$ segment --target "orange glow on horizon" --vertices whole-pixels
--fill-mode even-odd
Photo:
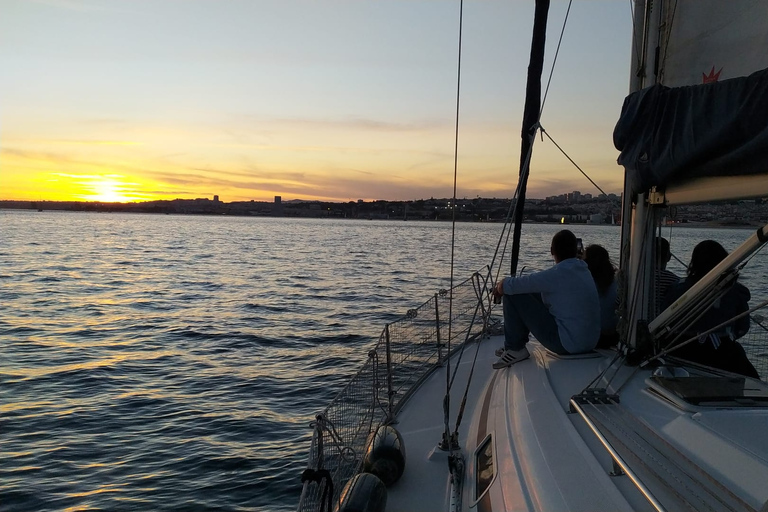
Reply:
[[[0,199],[28,201],[92,201],[115,203],[219,197],[224,202],[247,201],[271,202],[279,195],[284,201],[299,200],[338,202],[382,200],[397,201],[451,196],[452,189],[453,151],[441,145],[439,134],[430,132],[418,137],[390,140],[394,135],[367,138],[360,134],[345,139],[349,146],[340,147],[332,145],[333,140],[312,140],[313,144],[302,144],[311,137],[300,131],[292,135],[298,143],[291,146],[292,134],[283,133],[270,145],[233,145],[207,142],[213,134],[169,130],[153,139],[144,130],[146,140],[139,142],[92,140],[35,139],[31,137],[5,138],[0,149]],[[506,197],[512,195],[516,182],[516,156],[509,144],[502,144],[499,139],[502,130],[489,134],[488,130],[479,130],[474,139],[482,139],[478,146],[469,144],[459,162],[459,195],[467,197]],[[575,190],[588,190],[583,178],[572,172],[560,154],[542,144],[537,154],[538,181],[534,176],[529,184],[529,191],[539,197]],[[592,158],[591,167],[594,175],[604,174],[611,181],[601,180],[603,187],[620,189],[619,173],[607,170],[616,163],[612,158]],[[594,148],[586,154],[601,154]],[[434,148],[429,150],[419,149],[421,145]]]

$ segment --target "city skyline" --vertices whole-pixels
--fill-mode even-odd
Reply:
[[[272,1],[211,3],[197,0],[119,3],[91,0],[7,1],[0,22],[0,97],[4,99],[0,113],[0,199],[25,200],[139,201],[220,195],[231,200],[295,199],[337,201],[384,199],[398,201],[453,195],[459,3],[439,1],[337,2]],[[464,18],[458,150],[458,196],[511,196],[517,183],[523,97],[533,14],[533,2],[466,1]],[[624,178],[610,137],[629,85],[631,17],[629,3],[597,0],[573,5],[541,122],[549,133],[606,192],[619,192]],[[536,141],[528,195],[543,197],[585,187],[586,180],[550,142]],[[568,2],[552,1],[544,80],[546,84]]]
[[[115,203],[126,204],[134,203],[164,201],[208,201],[225,203],[246,202],[325,202],[329,203],[360,202],[409,202],[442,200],[451,201],[453,197],[425,197],[401,200],[396,200],[381,198],[364,199],[360,198],[341,201],[330,201],[315,199],[294,198],[283,201],[282,196],[274,196],[272,200],[240,199],[229,201],[222,199],[217,193],[210,197],[205,197],[161,199],[151,199],[144,201],[111,201]],[[566,193],[543,197],[527,197],[525,201],[554,201],[577,202],[581,200],[587,201],[601,198],[620,199],[622,194],[610,192],[594,194],[575,190]],[[465,196],[457,197],[457,201],[471,201],[476,199],[506,201],[511,201],[512,197],[496,196],[485,197],[477,196],[473,198]],[[59,201],[43,199],[39,200],[22,199],[18,200],[11,200],[0,198],[0,202],[16,201],[21,202],[81,202],[110,203],[110,201],[80,201],[76,200],[70,201]]]
[[[251,217],[286,217],[385,220],[425,220],[491,222],[502,222],[510,213],[510,198],[458,198],[454,209],[451,198],[426,198],[403,201],[390,201],[384,200],[336,202],[297,200],[284,201],[278,196],[272,201],[221,201],[218,196],[207,198],[159,200],[136,203],[66,202],[38,201],[12,201],[0,200],[0,209],[18,210],[145,214],[167,214]],[[542,198],[526,198],[525,222],[591,224],[617,224],[621,216],[621,197],[614,194],[593,196],[575,191],[567,194]],[[682,224],[703,224],[727,227],[764,226],[767,221],[765,204],[768,198],[757,198],[751,200],[729,201],[682,206],[670,211],[664,221],[665,225]]]

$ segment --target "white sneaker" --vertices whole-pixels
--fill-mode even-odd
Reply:
[[[509,350],[502,350],[499,359],[491,366],[495,369],[499,369],[507,367],[529,358],[530,354],[525,346],[523,349],[515,351]],[[497,351],[497,355],[499,355],[499,351]]]

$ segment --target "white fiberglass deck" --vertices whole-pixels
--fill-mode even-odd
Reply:
[[[450,430],[454,429],[456,417],[477,348],[477,360],[458,437],[467,466],[461,509],[482,511],[501,510],[593,511],[652,510],[652,506],[627,475],[611,476],[614,467],[611,457],[581,416],[568,411],[571,397],[581,391],[609,363],[613,353],[607,352],[591,358],[559,358],[531,342],[531,359],[502,370],[493,370],[494,350],[503,344],[502,336],[467,345],[451,395]],[[656,465],[643,463],[644,448],[636,448],[640,454],[632,465],[640,467],[639,475],[653,483],[660,471],[671,484],[650,486],[667,509],[695,501],[699,510],[758,510],[768,499],[768,440],[756,435],[768,426],[768,408],[720,409],[707,408],[680,409],[660,395],[649,392],[648,371],[641,371],[622,389],[620,406],[613,408],[650,431],[650,441],[702,470],[698,480],[713,479],[730,496],[720,501],[700,491],[701,483],[683,481],[684,493],[674,490],[680,469],[655,461]],[[387,511],[449,511],[450,496],[447,454],[436,447],[444,430],[442,403],[446,385],[445,367],[434,373],[400,411],[396,427],[403,435],[407,459],[404,477],[388,490]],[[491,435],[493,439],[494,478],[485,493],[476,496],[475,450]],[[620,377],[629,376],[633,368],[621,368]],[[715,485],[714,494],[724,494]]]

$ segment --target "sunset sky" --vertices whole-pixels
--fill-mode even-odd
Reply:
[[[133,201],[220,196],[221,201],[291,199],[353,200],[370,199],[402,200],[452,196],[459,0],[324,0],[113,0],[0,0],[0,199]],[[458,172],[458,197],[511,197],[517,182],[521,121],[533,15],[533,0],[466,0],[464,18]],[[547,131],[607,192],[619,192],[623,180],[611,134],[628,88],[632,17],[629,0],[575,0],[541,123]],[[528,197],[540,197],[572,191],[598,193],[548,140],[536,142]],[[568,2],[552,0],[545,83]]]

